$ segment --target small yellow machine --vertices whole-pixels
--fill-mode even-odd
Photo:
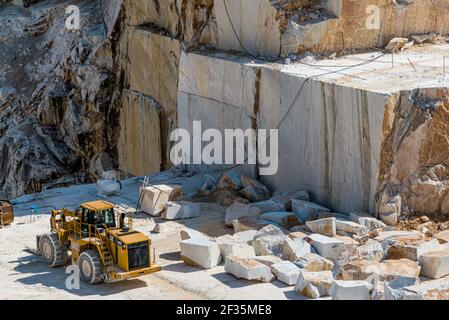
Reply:
[[[151,239],[142,233],[132,230],[132,220],[128,216],[126,227],[125,222],[126,215],[122,213],[118,218],[113,205],[105,201],[95,201],[82,204],[79,210],[71,211],[66,209],[58,210],[53,210],[50,218],[51,232],[47,234],[38,235],[36,239],[38,252],[48,266],[53,267],[63,266],[67,263],[69,250],[71,254],[72,263],[79,266],[81,280],[90,284],[96,284],[103,281],[110,282],[138,277],[147,274],[160,271],[161,267],[155,264],[155,254],[151,255]],[[117,218],[120,223],[116,225]]]

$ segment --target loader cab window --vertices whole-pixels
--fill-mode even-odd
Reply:
[[[92,211],[85,208],[82,208],[82,219],[83,223],[94,225],[97,227],[101,227],[104,225],[108,226],[110,228],[115,227],[115,217],[113,209],[107,209],[100,211]]]

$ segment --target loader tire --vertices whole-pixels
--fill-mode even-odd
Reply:
[[[40,237],[39,242],[39,251],[45,263],[50,267],[57,267],[65,265],[67,262],[67,249],[63,248],[56,234],[50,233],[44,235]]]
[[[91,284],[97,284],[103,282],[103,268],[100,256],[95,250],[87,250],[82,253],[79,258],[78,265],[80,272],[80,277],[82,281]]]

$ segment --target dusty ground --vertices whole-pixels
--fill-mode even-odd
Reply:
[[[49,212],[52,206],[59,207],[65,206],[72,209],[79,203],[95,199],[95,185],[81,185],[68,188],[51,190],[30,197],[26,196],[19,199],[22,203],[15,206],[16,220],[12,227],[0,229],[0,299],[222,299],[303,299],[293,292],[293,288],[276,281],[269,283],[261,283],[239,280],[224,272],[224,265],[208,270],[203,270],[185,265],[180,258],[179,245],[179,230],[186,226],[202,231],[211,236],[219,236],[233,231],[223,226],[225,209],[214,203],[202,203],[202,215],[198,218],[175,222],[167,222],[167,231],[161,234],[153,234],[151,231],[159,218],[155,220],[144,214],[136,215],[134,222],[134,228],[151,236],[158,256],[157,262],[163,266],[161,272],[135,279],[115,283],[92,286],[81,284],[80,290],[68,290],[65,285],[67,276],[64,268],[51,269],[42,263],[39,257],[27,252],[26,247],[35,247],[35,235],[49,231]],[[134,207],[137,201],[137,190],[141,184],[138,179],[125,181],[120,196],[109,197],[110,201],[126,206]],[[32,205],[41,207],[41,216],[31,219],[29,213]]]

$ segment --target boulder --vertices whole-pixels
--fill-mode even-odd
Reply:
[[[283,242],[282,255],[282,259],[287,260],[293,262],[297,260],[307,254],[311,252],[311,245],[302,239],[296,239],[292,240],[291,238],[287,237],[285,237]]]
[[[376,273],[380,281],[387,281],[391,280],[395,277],[398,276],[418,278],[421,270],[421,267],[414,261],[406,259],[400,259],[398,260],[385,260],[381,262],[362,260],[352,261],[342,266],[342,276],[344,280],[364,280]]]
[[[234,229],[234,233],[251,230],[259,230],[266,226],[271,224],[269,222],[254,218],[252,217],[244,216],[233,220],[232,223]]]
[[[385,300],[401,300],[403,296],[403,291],[405,287],[414,286],[420,283],[419,279],[407,277],[403,277],[399,276],[398,277],[394,277],[390,282],[386,281],[384,283],[384,290]]]
[[[276,256],[272,255],[267,255],[263,256],[257,256],[251,259],[253,260],[263,264],[269,267],[273,266],[272,265],[283,261],[282,259]]]
[[[226,210],[225,221],[225,225],[227,226],[231,226],[233,225],[233,221],[234,219],[238,219],[245,216],[249,217],[256,218],[261,214],[261,210],[260,209],[256,207],[252,207],[246,204],[238,203],[240,202],[236,202],[229,206]]]
[[[185,228],[179,232],[182,240],[186,240],[196,238],[201,238],[206,239],[206,236],[202,233],[198,231],[189,228]]]
[[[331,271],[310,272],[304,271],[300,271],[297,282],[295,286],[294,291],[299,295],[316,299],[324,296],[328,296],[330,288],[333,282],[333,276]]]
[[[270,199],[270,200],[263,201],[259,202],[255,202],[248,205],[251,207],[255,207],[259,209],[260,209],[261,213],[272,212],[282,211],[286,211],[285,206],[284,204],[278,201],[275,201]]]
[[[289,211],[292,210],[292,200],[297,200],[310,201],[310,199],[309,195],[307,191],[304,191],[300,190],[302,191],[289,192],[280,194],[272,197],[271,200],[282,203],[285,207],[285,210]]]
[[[347,232],[351,234],[355,234],[361,236],[368,234],[368,228],[357,223],[350,221],[336,219],[336,230],[341,231]]]
[[[217,179],[211,175],[200,173],[186,179],[180,183],[183,188],[183,194],[187,196],[191,197],[202,194],[206,194],[212,190],[217,184]]]
[[[294,231],[296,232],[291,232],[287,235],[292,239],[302,239],[306,237],[308,237],[306,236],[311,233],[308,233],[308,234],[303,232],[299,231]]]
[[[258,181],[250,178],[246,176],[242,176],[241,180],[244,188],[238,192],[242,195],[247,199],[252,202],[258,202],[262,201],[267,200],[271,197],[271,193],[270,191],[265,185]]]
[[[200,204],[184,201],[180,201],[178,202],[167,202],[166,209],[162,215],[163,218],[168,220],[187,219],[192,218],[199,217],[201,212]]]
[[[301,221],[301,222],[305,223],[307,221],[315,220],[317,219],[320,212],[330,212],[330,210],[324,207],[314,203],[302,200],[298,200],[294,199],[292,201],[292,211],[296,213]]]
[[[260,215],[260,219],[277,223],[277,224],[282,226],[287,229],[300,224],[300,223],[299,219],[295,213],[282,211],[278,211],[276,212],[267,212]]]
[[[323,271],[331,271],[334,266],[333,262],[324,258],[317,254],[311,253],[307,253],[294,262],[297,266],[306,271],[312,272]]]
[[[396,38],[391,39],[387,46],[384,49],[390,52],[396,52],[403,48],[409,41],[409,39],[407,38],[396,37]]]
[[[232,171],[228,171],[230,172],[223,173],[219,179],[218,183],[218,187],[219,189],[223,189],[230,188],[230,189],[238,191],[242,189],[243,187],[241,179],[241,175],[239,173]]]
[[[230,188],[227,188],[221,189],[220,188],[215,190],[215,192],[213,192],[214,200],[221,205],[226,207],[231,205],[236,202],[247,204],[249,203],[249,201],[241,196],[237,191]]]
[[[225,262],[225,271],[235,276],[236,278],[257,281],[266,282],[270,282],[273,278],[272,274],[269,267],[263,264],[251,259],[234,256],[227,256]]]
[[[371,231],[378,229],[382,229],[388,226],[383,222],[373,217],[366,213],[353,212],[349,214],[349,219],[354,222],[366,227],[367,228]]]
[[[449,300],[449,277],[444,277],[444,278],[422,282],[419,284],[414,285],[403,288],[401,300]]]
[[[271,266],[271,272],[275,275],[278,280],[288,285],[292,286],[296,284],[300,271],[300,270],[296,265],[289,261],[281,261],[283,262],[276,263]]]
[[[178,185],[152,185],[154,186],[142,187],[140,190],[140,207],[141,211],[154,216],[158,216],[165,210],[166,206],[169,201],[173,201],[179,198],[182,194],[182,186]]]
[[[442,231],[433,235],[433,237],[437,239],[441,244],[448,243],[449,241],[449,230],[445,230],[443,231]]]
[[[334,218],[325,218],[323,219],[315,220],[311,221],[307,221],[306,224],[307,226],[312,232],[331,237],[336,235],[336,219]]]
[[[330,294],[333,300],[370,300],[370,292],[371,286],[368,282],[364,281],[347,281],[335,280],[332,284],[330,290]]]
[[[264,255],[274,255],[282,258],[282,253],[284,245],[284,241],[286,237],[285,235],[279,236],[281,235],[270,235],[257,238],[253,241],[253,246],[255,250],[257,256]]]
[[[375,240],[371,239],[369,239],[366,243],[356,248],[357,253],[359,258],[363,260],[374,261],[379,262],[384,259],[385,255],[385,253],[383,247],[381,243]]]
[[[221,261],[221,257],[220,250],[218,244],[212,241],[202,238],[191,238],[193,239],[184,240],[180,242],[181,252],[181,256],[184,262],[189,265],[195,266],[199,266],[205,269],[209,269],[214,267],[218,265]]]
[[[360,245],[358,241],[354,240],[352,237],[346,236],[337,235],[332,238],[342,241],[345,245],[345,248],[352,247],[356,247]]]
[[[437,251],[424,253],[420,257],[420,263],[422,268],[420,274],[430,278],[437,279],[449,275],[449,249],[445,249]]]
[[[267,225],[262,228],[255,234],[254,239],[270,235],[275,235],[284,236],[285,234],[283,230],[278,227],[274,225]]]
[[[307,237],[307,239],[312,246],[317,252],[321,256],[332,261],[336,261],[345,248],[346,245],[343,241],[325,236],[318,234],[312,234]]]
[[[410,239],[413,238],[419,239],[423,239],[424,237],[421,232],[412,231],[392,230],[390,231],[383,231],[376,237],[373,239],[382,242],[386,240],[392,240],[404,238]]]
[[[247,244],[252,245],[252,241],[253,241],[255,236],[257,232],[256,230],[246,230],[248,231],[243,231],[234,233],[234,237],[235,237],[246,242]]]
[[[403,259],[401,258],[409,259],[414,261],[418,261],[421,255],[428,252],[437,251],[440,247],[439,241],[436,239],[432,239],[428,241],[425,241],[421,239],[411,238],[413,239],[403,238],[399,238],[401,239],[385,240],[389,247],[387,253],[387,259]]]
[[[215,241],[218,245],[223,259],[224,259],[228,256],[236,256],[244,258],[250,258],[256,256],[254,248],[245,241],[238,238],[234,236],[229,235],[225,235],[215,239]]]

